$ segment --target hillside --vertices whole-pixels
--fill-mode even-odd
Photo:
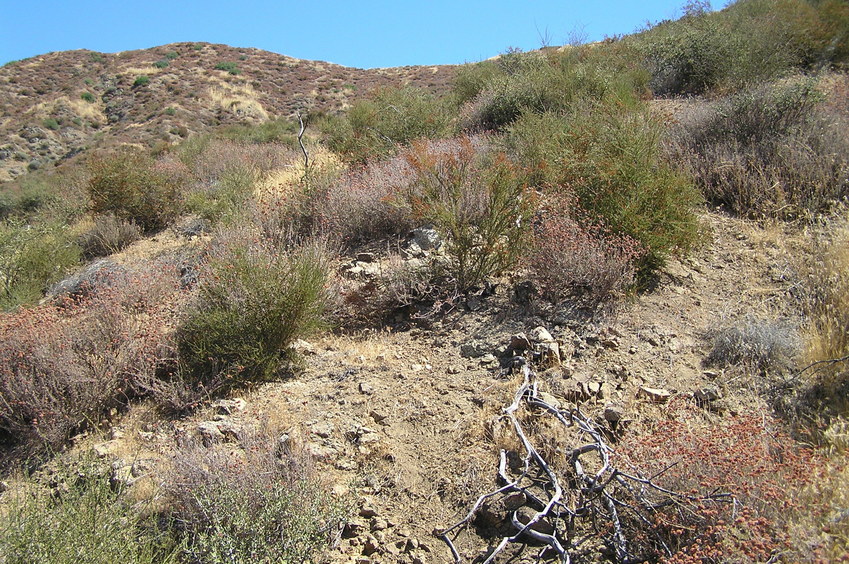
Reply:
[[[835,0],[740,0],[715,13],[692,1],[681,19],[600,43],[518,52],[460,67],[411,67],[366,71],[209,44],[178,44],[125,54],[55,53],[1,68],[6,183],[0,183],[0,564],[103,562],[198,564],[238,563],[393,564],[832,562],[849,560],[849,24],[849,5]],[[302,139],[291,115],[301,110],[314,118]]]
[[[257,123],[276,117],[289,118],[297,112],[339,112],[377,88],[409,83],[439,93],[446,91],[454,73],[453,67],[441,66],[363,70],[322,62],[301,60],[256,49],[248,49],[202,43],[179,43],[155,48],[111,54],[83,50],[47,54],[3,65],[0,75],[0,183],[34,170],[69,159],[86,149],[109,149],[125,143],[151,148],[160,144],[171,144],[222,125]],[[143,85],[138,77],[149,78]]]

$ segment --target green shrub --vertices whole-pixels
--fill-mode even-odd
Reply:
[[[297,451],[291,442],[281,443],[279,437],[248,430],[242,434],[236,449],[215,445],[210,448],[194,445],[181,450],[175,457],[172,474],[165,483],[172,500],[173,517],[182,525],[186,549],[184,556],[190,562],[226,562],[235,564],[320,561],[320,554],[328,547],[343,525],[348,509],[342,500],[330,494],[326,485],[320,482],[308,454]]]
[[[495,62],[484,63],[458,75],[454,93],[456,101],[466,101],[460,111],[459,121],[461,128],[469,130],[488,130],[504,128],[524,114],[564,110],[584,99],[599,101],[613,99],[627,104],[644,93],[648,77],[627,48],[617,43],[595,47],[574,47],[562,53],[508,53]]]
[[[232,75],[237,75],[241,74],[241,70],[238,67],[237,63],[233,62],[221,62],[215,65],[215,69],[225,71]]]
[[[146,75],[138,75],[134,81],[133,86],[134,87],[142,87],[147,86],[150,82],[150,78]]]
[[[176,115],[176,109],[172,107],[167,107],[164,111],[165,114],[169,116],[173,116]]]
[[[260,144],[261,143],[282,143],[293,147],[297,147],[297,140],[298,124],[290,119],[280,118],[263,122],[259,124],[241,124],[219,129],[215,133],[216,137],[239,142]]]
[[[170,51],[166,53],[164,59],[170,61],[176,59],[180,55],[175,51]]]
[[[119,218],[134,222],[146,232],[157,230],[165,226],[180,210],[181,189],[185,181],[178,170],[170,170],[163,164],[158,164],[145,154],[135,151],[125,151],[105,157],[96,156],[89,159],[88,168],[90,176],[87,187],[92,209],[95,214],[113,214]]]
[[[62,564],[84,562],[92,564],[122,562],[138,564],[149,563],[176,563],[178,554],[174,541],[165,533],[159,532],[154,521],[141,515],[142,508],[135,506],[122,489],[110,486],[109,470],[101,463],[82,459],[77,465],[63,464],[51,479],[58,484],[60,494],[32,478],[23,480],[19,490],[4,495],[3,517],[0,521],[0,552],[3,564],[25,564],[35,562]]]
[[[60,123],[54,118],[47,118],[42,121],[43,126],[51,130],[60,130]]]
[[[696,242],[699,230],[695,210],[701,199],[689,180],[673,170],[663,161],[660,149],[661,124],[641,105],[623,113],[621,105],[604,106],[593,104],[577,106],[565,114],[525,114],[510,130],[507,144],[515,159],[527,167],[529,177],[533,183],[554,194],[563,191],[566,198],[576,196],[578,205],[615,234],[624,235],[636,240],[645,252],[638,261],[638,275],[642,284],[670,253],[685,250]]]
[[[459,291],[464,292],[483,283],[487,278],[497,275],[516,263],[522,252],[529,216],[532,211],[530,195],[515,168],[501,155],[484,162],[476,152],[471,140],[465,138],[458,141],[431,143],[423,141],[414,143],[404,155],[415,176],[407,196],[414,217],[433,224],[439,232],[448,237],[449,272]]]
[[[89,103],[94,103],[95,99],[94,95],[89,92],[83,92],[81,95],[81,99]]]
[[[324,125],[330,148],[352,162],[363,162],[370,158],[394,153],[399,146],[408,144],[412,140],[423,137],[434,138],[445,135],[448,131],[449,119],[441,101],[424,91],[413,87],[379,89],[367,99],[356,102],[349,110],[345,119],[336,122],[328,121]]]
[[[185,209],[205,219],[215,222],[227,222],[235,219],[242,212],[246,202],[252,194],[255,185],[261,178],[261,172],[248,164],[230,166],[222,171],[212,185],[199,189],[194,189],[186,195]]]
[[[739,0],[720,12],[696,11],[674,22],[666,21],[628,40],[640,49],[652,74],[651,85],[656,94],[697,94],[718,89],[731,90],[752,86],[764,80],[774,79],[803,70],[815,70],[845,64],[849,50],[849,5],[835,1],[817,2],[802,0]]]
[[[52,283],[58,280],[72,267],[78,264],[80,259],[80,249],[69,237],[66,226],[60,223],[26,224],[19,220],[6,220],[0,223],[0,272],[2,272],[2,294],[0,294],[0,309],[7,310],[23,304],[33,303],[42,297],[45,289]]]
[[[161,69],[165,68],[169,66],[169,60],[167,60],[163,59],[163,60],[154,61],[153,66],[156,68]]]
[[[183,379],[190,385],[205,385],[222,376],[226,378],[225,387],[269,379],[275,377],[289,354],[287,347],[295,340],[320,327],[324,311],[330,302],[328,291],[329,275],[328,257],[320,245],[305,246],[286,253],[271,250],[262,245],[232,241],[215,250],[200,281],[197,300],[187,311],[178,331],[179,348]]]

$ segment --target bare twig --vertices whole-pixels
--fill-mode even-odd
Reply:
[[[521,368],[523,380],[515,394],[512,403],[503,410],[524,450],[523,467],[517,477],[511,479],[506,450],[500,450],[497,476],[501,487],[478,498],[464,518],[449,528],[434,533],[448,545],[456,564],[460,564],[462,560],[449,535],[471,525],[480,509],[489,498],[514,492],[524,493],[524,504],[534,510],[520,519],[520,511],[512,508],[504,522],[511,525],[516,533],[503,537],[483,562],[491,563],[512,544],[541,543],[554,553],[562,564],[571,563],[571,553],[588,538],[573,540],[580,526],[590,525],[600,534],[607,534],[606,540],[617,562],[629,562],[638,557],[629,550],[628,529],[622,519],[623,512],[633,513],[642,525],[651,529],[656,509],[675,504],[706,501],[737,503],[735,498],[729,493],[715,493],[705,496],[693,496],[673,491],[656,484],[653,480],[668,471],[672,465],[648,478],[623,472],[614,466],[611,456],[614,452],[592,421],[578,409],[563,410],[543,400],[538,392],[538,384],[526,358],[516,357],[513,364]],[[531,412],[550,416],[563,427],[579,434],[582,444],[573,448],[557,449],[567,462],[567,469],[557,470],[535,447],[518,414],[523,407],[529,408]],[[657,542],[668,555],[673,554],[668,545],[658,537]],[[583,457],[594,457],[593,463]]]

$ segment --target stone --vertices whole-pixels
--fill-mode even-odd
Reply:
[[[349,520],[345,525],[343,529],[343,536],[347,538],[352,538],[357,537],[361,534],[368,530],[368,526],[366,522],[361,519],[354,518]]]
[[[486,344],[474,341],[476,342],[467,343],[460,346],[460,355],[465,358],[479,358],[491,352],[492,348]]]
[[[624,418],[624,410],[621,405],[613,404],[609,404],[605,406],[603,417],[604,415],[604,419],[610,423],[617,423]]]
[[[369,415],[376,423],[383,424],[387,424],[383,422],[387,419],[388,415],[384,413],[375,410],[371,410]]]
[[[364,499],[361,505],[358,513],[360,517],[368,518],[369,519],[374,517],[378,515],[378,512],[370,499]]]
[[[587,390],[590,395],[599,395],[601,388],[601,383],[596,381],[592,381],[587,383]]]
[[[496,362],[497,358],[492,354],[491,353],[487,353],[480,358],[480,364],[485,365],[490,365]]]
[[[531,330],[529,336],[531,341],[538,343],[551,343],[556,342],[552,336],[547,329],[541,326],[538,326]]]
[[[443,245],[442,240],[438,232],[431,226],[424,226],[412,230],[410,234],[411,239],[411,243],[416,245],[423,251],[437,250]]]
[[[667,390],[659,388],[654,388],[645,386],[641,386],[637,393],[637,397],[646,399],[654,403],[665,403],[671,397],[671,393]]]
[[[0,493],[4,493],[9,490],[9,486],[8,482],[4,481],[0,481]]]
[[[539,350],[540,358],[540,364],[546,367],[559,366],[561,362],[560,349],[558,343],[553,341],[540,343],[535,347]]]
[[[379,543],[373,535],[370,534],[365,537],[363,544],[362,554],[368,556],[375,553],[379,550]]]
[[[708,386],[696,390],[694,393],[694,397],[698,402],[703,403],[709,403],[721,399],[721,394],[718,388],[712,386]]]
[[[386,520],[376,516],[371,519],[370,525],[370,529],[372,532],[385,530],[388,528],[388,524]]]
[[[454,374],[458,374],[461,372],[461,368],[455,365],[451,365],[447,370],[448,373],[454,375]]]
[[[311,432],[319,437],[323,438],[327,438],[331,437],[334,429],[333,425],[327,422],[320,422],[311,426]]]
[[[204,446],[209,447],[216,443],[220,442],[224,440],[224,435],[219,428],[217,422],[212,421],[198,423],[197,430],[201,437],[202,442]]]
[[[229,399],[219,400],[212,404],[218,414],[225,415],[232,415],[235,413],[243,411],[246,406],[246,400],[238,398]]]
[[[532,343],[525,333],[521,332],[511,336],[509,344],[509,348],[515,351],[522,351],[530,349],[532,347]]]
[[[356,260],[359,262],[368,263],[372,263],[376,262],[376,257],[374,253],[368,252],[361,252],[356,255]]]
[[[374,393],[374,391],[373,387],[369,384],[365,382],[361,382],[358,387],[360,392],[367,395],[370,395]]]

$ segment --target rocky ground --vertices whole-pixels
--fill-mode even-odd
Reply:
[[[321,476],[337,495],[356,504],[355,514],[328,557],[331,562],[451,562],[447,547],[432,533],[461,519],[478,496],[495,488],[499,447],[508,442],[498,416],[510,402],[521,379],[502,368],[515,351],[531,344],[547,361],[537,364],[543,391],[564,405],[577,404],[601,426],[616,423],[624,433],[637,434],[666,408],[671,397],[696,398],[712,418],[740,412],[760,413],[768,410],[758,380],[742,371],[706,365],[713,331],[755,319],[798,326],[792,299],[795,277],[794,259],[804,247],[804,236],[781,227],[767,227],[709,212],[703,216],[707,242],[683,261],[672,260],[662,274],[657,287],[589,320],[571,312],[518,303],[514,288],[506,279],[492,295],[476,300],[425,327],[377,330],[353,336],[330,335],[299,345],[306,358],[304,373],[290,380],[260,385],[236,398],[211,404],[186,420],[164,421],[142,403],[118,420],[109,437],[83,439],[80,445],[114,461],[118,478],[155,487],[161,469],[184,438],[193,436],[207,444],[232,442],[245,428],[269,427],[314,455]],[[488,544],[473,531],[459,536],[457,546],[464,558],[475,558]]]

